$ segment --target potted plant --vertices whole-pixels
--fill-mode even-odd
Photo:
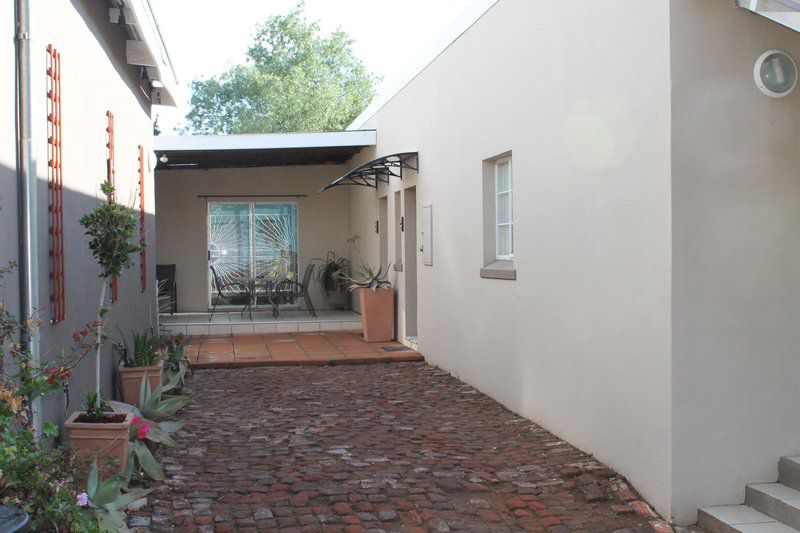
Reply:
[[[366,342],[384,342],[393,340],[394,310],[394,291],[391,284],[388,280],[389,266],[384,270],[367,265],[361,256],[358,245],[359,237],[356,235],[348,241],[353,244],[355,252],[361,265],[355,276],[346,278],[350,283],[350,289],[358,291],[361,308],[364,338]]]
[[[151,388],[154,389],[161,385],[163,377],[163,351],[158,337],[148,330],[141,334],[133,330],[132,335],[132,346],[128,344],[123,334],[121,342],[114,345],[120,356],[120,363],[118,369],[119,382],[123,401],[139,407],[139,393],[143,379],[147,378]]]
[[[106,181],[100,187],[107,200],[99,203],[94,209],[81,217],[80,223],[89,239],[89,248],[101,269],[100,276],[102,280],[96,324],[95,369],[95,389],[99,398],[101,379],[100,373],[102,344],[108,337],[103,328],[107,319],[108,309],[105,304],[107,290],[115,277],[119,276],[134,263],[134,255],[147,247],[145,241],[136,241],[136,232],[139,222],[132,209],[114,202],[115,188],[110,182]]]
[[[94,458],[102,471],[108,473],[124,472],[128,455],[128,435],[133,417],[133,413],[122,413],[112,412],[106,403],[93,390],[87,392],[86,398],[85,411],[75,411],[67,420],[64,425],[68,432],[68,442],[76,456]]]
[[[349,259],[342,257],[337,257],[333,251],[329,251],[323,264],[322,268],[317,271],[316,278],[317,283],[323,292],[330,307],[339,307],[347,310],[349,302],[349,291],[347,287],[347,280],[350,276],[350,269],[351,265]]]
[[[366,342],[383,342],[393,340],[394,308],[394,291],[390,283],[386,278],[388,274],[388,269],[382,273],[380,268],[376,270],[372,266],[362,265],[357,278],[351,278],[350,290],[358,290],[361,307],[364,337]]]

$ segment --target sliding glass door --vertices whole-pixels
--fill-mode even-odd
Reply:
[[[213,267],[222,284],[249,277],[297,278],[298,259],[297,203],[225,202],[208,202],[208,256],[209,266]],[[209,306],[216,290],[209,267]]]

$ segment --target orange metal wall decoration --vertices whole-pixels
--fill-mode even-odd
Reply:
[[[113,187],[109,193],[108,200],[111,204],[115,202],[115,193],[113,189],[115,182],[115,161],[114,132],[114,116],[111,111],[107,111],[107,126],[106,130],[107,134],[107,183]],[[112,292],[111,297],[111,301],[116,302],[119,298],[118,279],[116,276],[111,279],[111,286]]]
[[[51,277],[51,323],[62,322],[66,317],[63,215],[63,170],[62,157],[61,84],[61,55],[52,45],[48,45],[46,66],[47,72],[48,128],[48,167],[49,217]]]
[[[145,244],[146,238],[146,229],[145,192],[145,158],[143,145],[138,145],[139,177],[139,181],[140,235],[140,242]],[[140,252],[140,265],[141,271],[140,275],[141,285],[141,291],[144,292],[147,287],[146,250],[142,248]]]

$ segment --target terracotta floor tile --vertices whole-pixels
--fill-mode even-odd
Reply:
[[[398,342],[365,343],[361,335],[348,332],[310,332],[251,335],[236,335],[204,336],[196,343],[191,345],[188,354],[192,363],[200,367],[213,368],[239,365],[246,367],[265,365],[309,365],[344,364],[350,361],[360,363],[371,363],[383,361],[407,361],[422,360],[422,356],[416,351],[387,352],[381,348],[385,346],[400,346]]]
[[[328,352],[309,353],[308,356],[311,359],[323,359],[330,360],[337,359],[335,360],[344,359],[343,355],[337,352],[328,351]]]

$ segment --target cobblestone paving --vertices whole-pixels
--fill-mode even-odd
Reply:
[[[276,367],[194,371],[187,385],[194,393],[194,403],[182,411],[187,424],[177,437],[179,446],[159,452],[169,479],[157,486],[148,506],[130,514],[130,525],[145,531],[507,531],[511,530],[613,532],[670,531],[620,476],[528,420],[521,419],[491,399],[440,370],[421,362],[331,367]]]

